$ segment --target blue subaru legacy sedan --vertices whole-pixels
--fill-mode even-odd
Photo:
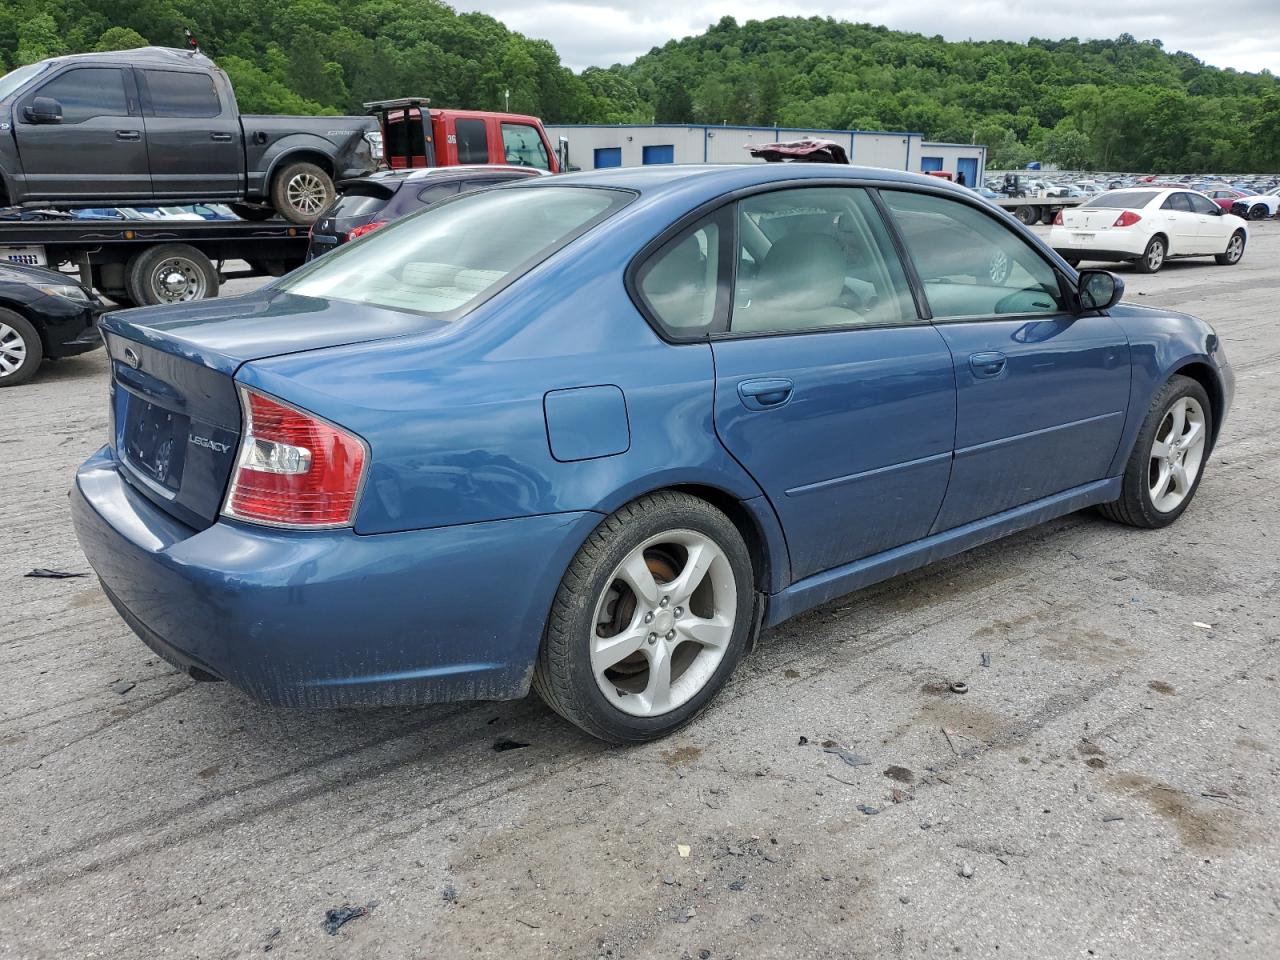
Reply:
[[[971,191],[923,176],[845,166],[760,165],[622,169],[540,178],[459,197],[387,226],[246,297],[107,315],[101,323],[112,363],[110,442],[79,469],[72,495],[81,546],[121,616],[154,651],[198,679],[224,679],[265,704],[329,707],[525,697],[531,685],[554,710],[597,737],[626,743],[664,736],[696,716],[724,684],[761,629],[855,589],[1071,511],[1094,506],[1117,522],[1150,529],[1174,522],[1192,501],[1233,393],[1233,377],[1214,330],[1188,315],[1118,303],[1123,285],[1111,273],[1073,270],[1034,236]]]

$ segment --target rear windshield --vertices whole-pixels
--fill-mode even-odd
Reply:
[[[1102,194],[1086,202],[1082,206],[1090,208],[1123,209],[1143,209],[1158,195],[1157,191],[1141,190],[1139,191],[1115,191]]]
[[[455,319],[463,310],[528,271],[564,244],[619,209],[633,197],[631,193],[595,188],[558,186],[531,189],[507,188],[463,195],[397,221],[327,255],[285,277],[276,288],[298,295],[368,304],[433,315],[441,319]]]
[[[350,193],[341,196],[324,216],[343,219],[365,216],[378,212],[386,205],[389,195],[385,193],[375,196]]]

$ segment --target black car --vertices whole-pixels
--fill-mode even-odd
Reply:
[[[0,388],[25,383],[35,375],[42,360],[69,357],[89,351],[103,345],[96,327],[97,317],[106,306],[97,296],[70,276],[51,270],[0,261]]]
[[[343,243],[357,238],[389,222],[458,194],[508,182],[547,174],[539,169],[501,165],[467,165],[384,171],[362,178],[345,181],[340,184],[341,195],[322,212],[313,226],[307,259],[311,260]]]

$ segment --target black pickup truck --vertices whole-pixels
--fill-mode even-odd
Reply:
[[[334,181],[362,176],[375,169],[381,142],[377,119],[370,117],[301,117],[240,115],[229,77],[206,56],[194,51],[150,47],[131,50],[58,57],[23,66],[0,78],[0,206],[61,207],[226,201],[245,219],[265,220],[277,212],[295,224],[310,224],[334,198]]]

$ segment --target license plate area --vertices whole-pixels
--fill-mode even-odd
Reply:
[[[1092,242],[1096,238],[1096,233],[1072,233],[1072,242],[1078,244],[1083,244]]]
[[[123,436],[124,451],[129,465],[146,478],[173,492],[177,492],[181,486],[189,422],[189,417],[148,402],[133,394],[126,394],[128,411]]]

